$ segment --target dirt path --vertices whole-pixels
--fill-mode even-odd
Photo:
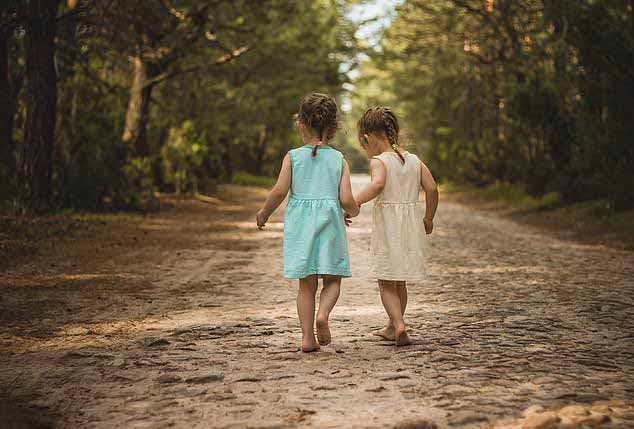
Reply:
[[[294,305],[296,286],[281,277],[282,212],[276,214],[264,233],[256,231],[251,218],[265,192],[227,187],[212,204],[191,201],[151,216],[110,223],[78,237],[47,243],[38,255],[0,275],[0,419],[2,427],[276,427],[522,427],[521,411],[534,404],[556,409],[571,403],[587,404],[582,411],[569,407],[557,415],[529,411],[527,419],[574,421],[574,412],[609,427],[634,427],[634,254],[560,241],[531,228],[448,202],[441,203],[435,232],[429,242],[428,281],[411,285],[407,318],[415,345],[399,349],[368,334],[384,320],[376,288],[366,269],[370,224],[367,206],[349,232],[354,278],[345,281],[332,324],[334,343],[315,354],[298,353],[299,332]],[[356,186],[366,178],[354,177]]]

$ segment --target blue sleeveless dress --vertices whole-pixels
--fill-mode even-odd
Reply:
[[[303,146],[289,152],[292,171],[292,179],[290,193],[285,213],[284,226],[284,277],[289,278],[303,278],[312,274],[327,274],[347,277],[351,276],[345,226],[339,198],[339,190],[343,167],[343,155],[338,151],[328,146],[319,146],[316,157],[312,157],[312,146]]]

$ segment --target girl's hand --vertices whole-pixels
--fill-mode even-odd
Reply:
[[[352,221],[351,218],[353,217],[350,214],[346,213],[344,213],[344,222],[347,228],[348,227],[351,225]]]
[[[425,218],[424,217],[423,221],[426,233],[428,235],[432,233],[433,229],[433,220]]]
[[[267,223],[268,218],[267,215],[266,217],[261,209],[256,215],[256,221],[258,229],[261,230],[264,228],[266,221]]]

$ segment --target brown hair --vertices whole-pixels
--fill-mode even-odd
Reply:
[[[402,154],[397,150],[399,133],[399,124],[397,118],[390,108],[386,107],[374,107],[366,110],[357,123],[357,127],[359,134],[383,133],[387,138],[392,148],[397,154],[403,164],[406,162]]]
[[[337,105],[334,98],[328,95],[319,93],[311,93],[303,97],[300,104],[297,120],[306,127],[312,130],[319,136],[320,142],[332,139],[337,128]],[[318,145],[315,145],[312,152],[313,158],[317,153]]]

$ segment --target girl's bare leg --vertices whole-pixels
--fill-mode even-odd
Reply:
[[[319,345],[316,340],[314,333],[315,301],[315,297],[318,283],[316,275],[311,275],[299,280],[299,288],[297,300],[297,309],[302,332],[302,341],[301,350],[304,352],[311,352],[319,349]]]
[[[323,285],[320,297],[319,309],[317,313],[316,324],[317,338],[320,345],[328,345],[331,341],[331,334],[329,328],[329,316],[339,297],[340,293],[341,276],[325,275],[323,277]]]
[[[388,282],[397,284],[397,293],[399,297],[401,305],[402,315],[404,315],[407,306],[408,298],[406,286],[406,281],[390,281]],[[376,335],[388,340],[395,340],[394,326],[391,319],[389,317],[385,327],[379,330],[373,331],[372,330],[372,334]]]
[[[394,334],[397,347],[412,344],[407,334],[406,328],[403,317],[401,301],[398,292],[399,284],[400,282],[387,281],[379,280],[379,284],[381,300],[394,328]]]
[[[398,281],[397,284],[397,293],[398,293],[401,304],[402,314],[404,315],[405,313],[408,301],[408,295],[407,291],[406,282],[404,281]]]

